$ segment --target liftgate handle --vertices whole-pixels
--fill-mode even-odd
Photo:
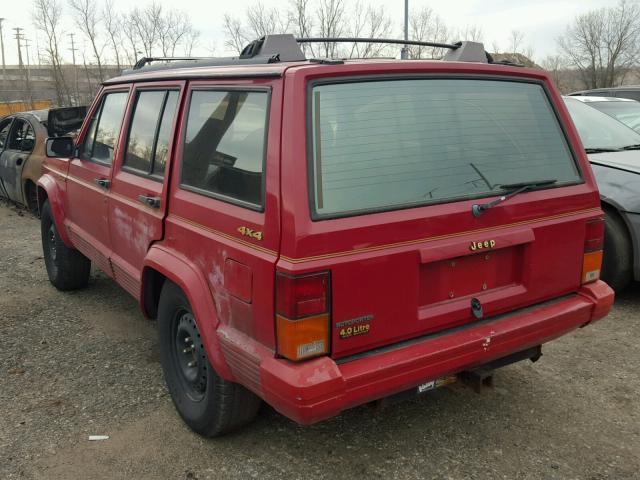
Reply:
[[[153,208],[159,208],[160,206],[160,198],[158,197],[154,197],[142,195],[138,195],[138,200],[142,203]]]

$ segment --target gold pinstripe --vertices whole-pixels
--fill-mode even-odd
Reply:
[[[272,255],[277,255],[277,252],[266,248],[261,246],[256,245],[234,236],[209,227],[198,223],[175,214],[171,214],[168,218],[172,217],[182,222],[201,229],[205,230],[229,240],[243,245],[261,252],[266,253]]]
[[[473,234],[477,234],[509,228],[516,226],[521,226],[533,224],[571,216],[577,216],[582,214],[597,213],[601,211],[599,207],[581,210],[530,220],[501,225],[438,236],[427,237],[419,239],[363,248],[344,251],[301,258],[297,259],[281,255],[282,259],[291,263],[301,263],[338,257],[368,252],[372,252],[404,246],[408,246],[418,244],[459,237]]]

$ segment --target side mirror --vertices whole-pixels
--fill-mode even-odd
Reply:
[[[74,148],[74,140],[72,137],[65,136],[59,137],[47,138],[46,143],[46,156],[52,158],[69,158],[73,156]]]
[[[33,149],[35,145],[35,141],[32,137],[27,139],[23,139],[21,142],[21,151],[26,152],[31,152]]]

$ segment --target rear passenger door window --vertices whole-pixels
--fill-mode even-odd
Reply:
[[[170,135],[178,99],[178,91],[156,90],[152,91],[141,91],[137,97],[126,147],[123,163],[123,169],[138,174],[149,175],[159,180],[163,177],[169,147]]]
[[[184,142],[181,177],[181,184],[183,188],[254,209],[263,208],[264,186],[263,182],[269,91],[225,90],[215,90],[194,90],[191,95]]]
[[[101,105],[96,111],[90,125],[80,150],[80,158],[90,160],[109,165],[113,162],[114,150],[117,144],[128,96],[128,92],[115,92],[105,95]]]

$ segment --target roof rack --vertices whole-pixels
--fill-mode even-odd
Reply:
[[[395,39],[383,39],[355,37],[304,37],[302,38],[296,38],[297,43],[382,43],[391,44],[412,45],[432,47],[441,48],[445,48],[455,50],[461,47],[459,44],[454,44],[431,42]]]
[[[482,43],[470,42],[445,43],[395,39],[366,38],[352,37],[319,37],[297,38],[290,34],[274,34],[265,36],[248,44],[237,57],[142,57],[132,68],[123,72],[124,75],[133,73],[176,68],[253,64],[266,64],[282,62],[300,62],[308,60],[300,47],[301,43],[379,43],[422,46],[449,50],[442,59],[446,61],[454,61],[492,63],[491,57],[486,52]],[[156,62],[163,62],[157,65],[151,65]]]

